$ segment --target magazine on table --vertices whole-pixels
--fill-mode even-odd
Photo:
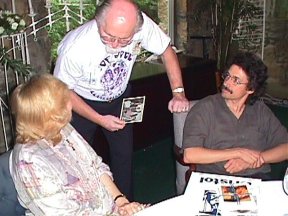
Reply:
[[[221,175],[195,172],[192,172],[190,179],[185,192],[186,199],[190,199],[193,206],[194,213],[191,215],[202,216],[214,215],[217,216],[254,216],[258,215],[259,198],[261,183],[261,179],[257,179],[240,177]]]
[[[140,96],[138,97],[134,97],[124,98],[122,104],[120,119],[125,121],[126,123],[141,122],[142,122],[143,115],[145,102],[145,96]]]

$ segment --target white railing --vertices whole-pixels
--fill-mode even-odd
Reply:
[[[47,9],[47,16],[40,18],[39,19],[33,8],[33,5],[29,6],[29,14],[28,14],[31,18],[31,23],[27,28],[28,36],[33,35],[36,40],[37,38],[37,32],[42,29],[47,27],[52,28],[53,24],[54,24],[60,21],[65,23],[66,28],[66,32],[70,31],[71,29],[71,20],[76,21],[79,25],[85,23],[86,19],[83,15],[85,8],[91,6],[91,4],[86,2],[88,1],[86,0],[78,0],[78,2],[74,0],[56,0],[52,1],[50,0],[46,0],[46,3],[44,7]],[[52,12],[52,4],[54,4],[61,8],[56,12]],[[78,12],[78,13],[75,12],[75,8],[77,8]],[[95,3],[98,4],[98,0],[96,0]]]
[[[10,94],[12,89],[20,83],[24,81],[24,77],[20,76],[18,71],[11,69],[5,60],[7,57],[12,60],[20,60],[24,64],[29,64],[30,62],[29,53],[27,43],[27,36],[25,32],[21,33],[8,36],[4,36],[0,37],[0,46],[1,50],[0,59],[1,64],[0,67],[0,75],[1,79],[0,84],[0,123],[1,127],[0,136],[0,152],[6,151],[10,149],[13,135],[13,128],[11,116],[9,110],[9,105],[8,103]]]

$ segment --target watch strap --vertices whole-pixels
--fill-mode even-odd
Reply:
[[[182,87],[178,87],[174,89],[173,88],[172,93],[183,93],[184,92],[184,88]]]

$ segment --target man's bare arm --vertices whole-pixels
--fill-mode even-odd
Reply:
[[[261,154],[264,159],[265,163],[275,163],[280,162],[286,160],[288,160],[288,143],[283,143],[285,144],[278,145],[278,146],[268,150],[262,152]]]

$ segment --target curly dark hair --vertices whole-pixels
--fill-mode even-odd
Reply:
[[[248,52],[241,52],[237,54],[236,54],[230,63],[229,66],[236,65],[242,68],[246,74],[248,78],[248,81],[247,88],[254,91],[254,93],[249,96],[246,101],[246,104],[250,104],[250,105],[254,104],[257,99],[265,93],[267,83],[266,82],[266,81],[268,77],[268,71],[267,67],[264,63],[261,58],[256,55],[256,54]]]

